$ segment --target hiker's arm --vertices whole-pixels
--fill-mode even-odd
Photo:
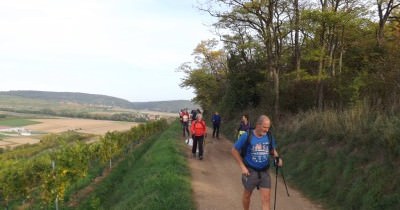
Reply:
[[[236,161],[239,165],[241,169],[242,173],[243,174],[247,176],[250,175],[249,170],[247,168],[244,164],[241,156],[240,155],[239,151],[234,147],[233,147],[231,151],[232,155]]]
[[[190,126],[190,131],[191,135],[193,135],[195,131],[194,130],[194,122],[192,122]]]

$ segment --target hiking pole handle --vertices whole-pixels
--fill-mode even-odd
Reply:
[[[282,167],[278,165],[280,164],[279,163],[280,157],[278,156],[274,158],[274,166],[277,167]]]

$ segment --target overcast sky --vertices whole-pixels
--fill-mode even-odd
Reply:
[[[175,71],[181,63],[194,60],[191,54],[199,41],[213,38],[209,25],[213,22],[210,17],[196,9],[196,0],[9,0],[0,0],[0,70],[1,76],[0,91],[17,90],[33,90],[71,92],[78,92],[107,95],[122,98],[134,102],[184,99],[191,100],[194,96],[193,92],[179,87],[183,74]]]

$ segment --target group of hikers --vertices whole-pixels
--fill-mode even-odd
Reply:
[[[260,191],[262,206],[263,210],[270,210],[271,180],[268,170],[270,166],[270,159],[271,157],[277,167],[282,167],[283,162],[279,155],[276,142],[270,131],[271,125],[271,119],[265,115],[259,116],[255,122],[255,126],[251,126],[249,116],[246,114],[242,116],[235,136],[236,140],[231,151],[232,155],[238,164],[241,170],[241,178],[244,189],[242,197],[242,201],[243,209],[248,210],[250,206],[250,199],[253,191],[256,187]],[[192,152],[192,157],[196,157],[197,146],[199,150],[199,160],[203,160],[203,149],[204,139],[207,135],[207,127],[200,110],[192,110],[190,114],[185,110],[181,110],[180,115],[183,131],[183,137],[190,137],[191,132],[193,141]],[[219,131],[221,123],[221,117],[218,112],[214,112],[211,118],[213,127],[212,137],[219,139]]]
[[[199,157],[198,155],[199,160],[203,160],[203,154],[204,138],[206,137],[207,133],[207,127],[205,122],[202,117],[202,113],[200,109],[194,110],[193,110],[189,113],[187,109],[183,109],[185,110],[181,110],[179,114],[183,132],[182,134],[184,138],[188,138],[191,137],[193,143],[192,144],[192,156],[196,158],[197,148],[199,151]]]

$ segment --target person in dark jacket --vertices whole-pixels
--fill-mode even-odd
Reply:
[[[221,121],[221,117],[218,112],[215,112],[212,117],[213,130],[212,137],[215,138],[215,136],[218,140],[219,138],[219,132]]]

